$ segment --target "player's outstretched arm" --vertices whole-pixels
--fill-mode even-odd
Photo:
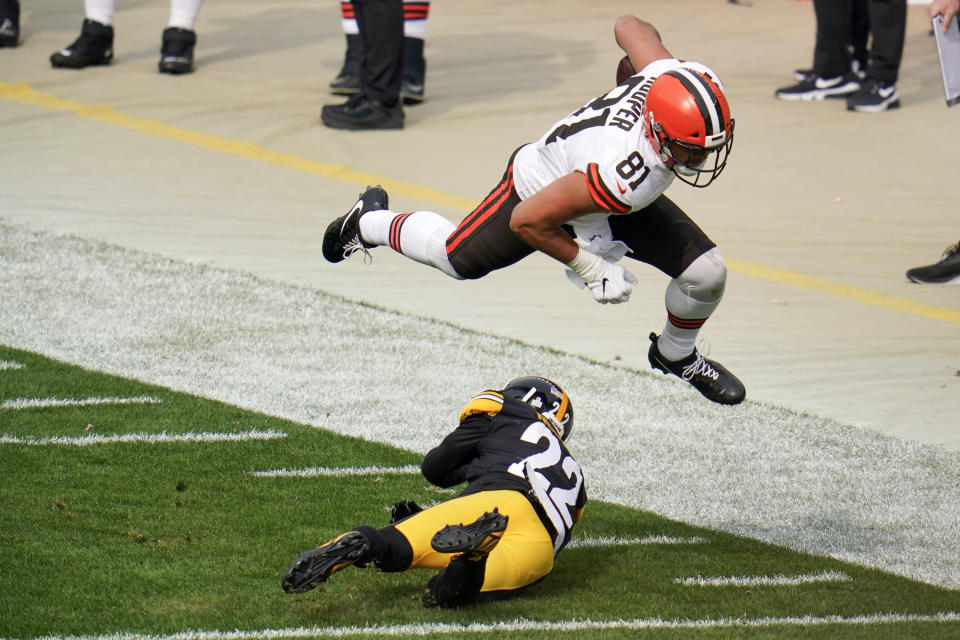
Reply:
[[[632,15],[624,15],[617,19],[614,26],[614,33],[617,44],[626,52],[633,66],[637,71],[641,70],[653,61],[673,57],[663,44],[659,33],[653,25]]]

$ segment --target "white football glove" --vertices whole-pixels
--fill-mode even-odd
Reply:
[[[610,262],[596,255],[581,249],[575,258],[566,264],[585,284],[597,301],[603,304],[611,303],[615,304],[626,302],[632,293],[632,285],[637,283],[635,276],[623,266],[617,263]]]

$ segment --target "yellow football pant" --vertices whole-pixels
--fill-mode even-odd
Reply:
[[[413,559],[409,568],[445,568],[455,555],[436,552],[431,545],[432,536],[445,526],[451,524],[469,524],[485,513],[497,508],[500,513],[508,516],[508,524],[498,544],[488,556],[482,592],[517,589],[526,586],[547,575],[553,568],[554,552],[551,537],[530,503],[521,492],[507,490],[482,492],[452,499],[419,512],[393,526],[407,539],[413,550]]]

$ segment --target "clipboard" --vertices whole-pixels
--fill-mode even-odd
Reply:
[[[960,13],[952,18],[951,24],[946,33],[942,32],[943,17],[939,15],[934,16],[932,21],[942,75],[946,101],[948,108],[960,103],[960,20]]]

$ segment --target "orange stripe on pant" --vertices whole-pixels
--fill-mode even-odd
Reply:
[[[528,585],[550,573],[554,560],[553,545],[550,535],[530,503],[520,492],[509,490],[483,492],[453,499],[426,509],[394,526],[409,542],[414,553],[410,568],[442,568],[448,565],[454,555],[435,552],[430,543],[434,534],[448,524],[467,524],[495,508],[508,517],[508,525],[499,543],[488,556],[482,592],[518,589]]]

